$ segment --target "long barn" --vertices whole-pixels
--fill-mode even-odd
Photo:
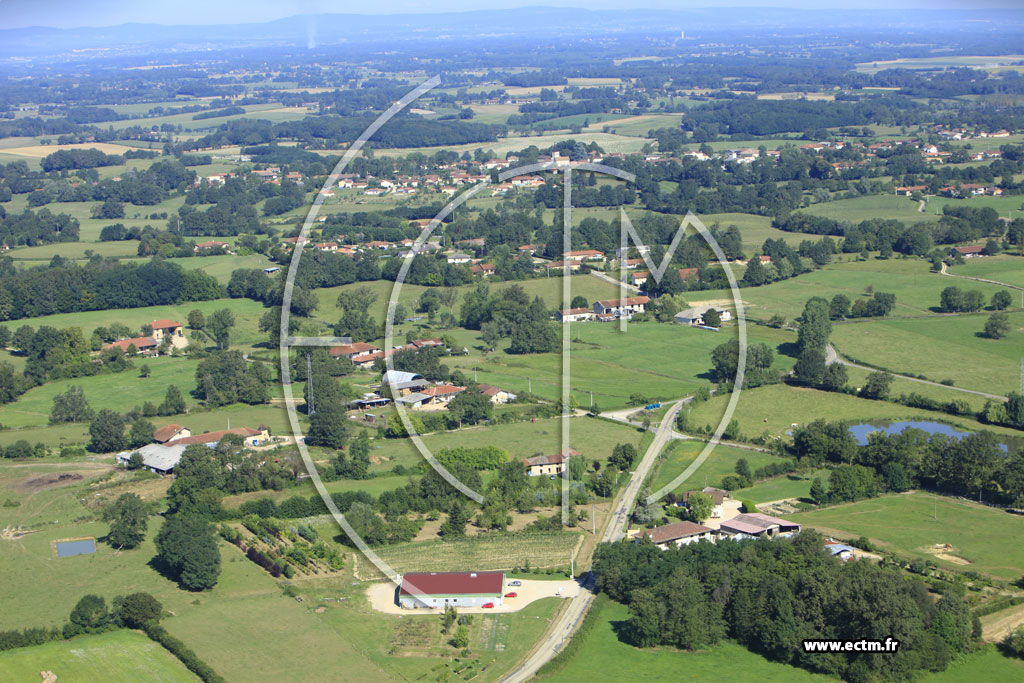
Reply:
[[[500,571],[482,572],[409,573],[404,575],[398,594],[398,601],[400,606],[407,609],[424,608],[443,608],[450,605],[457,607],[480,607],[490,602],[495,606],[502,605],[505,585],[505,573]]]

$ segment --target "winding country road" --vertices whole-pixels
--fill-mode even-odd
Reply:
[[[505,683],[516,683],[529,680],[540,668],[560,651],[579,626],[596,596],[594,589],[595,579],[593,573],[588,573],[582,584],[583,590],[573,599],[543,640],[521,665],[501,680]],[[614,504],[612,514],[605,526],[600,541],[606,543],[618,541],[625,536],[625,526],[644,481],[665,445],[671,440],[676,416],[684,401],[677,401],[664,416],[652,442],[632,474],[629,482]]]

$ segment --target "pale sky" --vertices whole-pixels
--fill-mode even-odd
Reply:
[[[489,0],[436,0],[428,4],[418,0],[394,0],[378,4],[361,2],[320,0],[257,0],[210,2],[206,0],[144,0],[140,3],[120,0],[0,0],[0,28],[35,26],[70,28],[85,26],[109,26],[132,22],[172,25],[192,24],[259,23],[300,14],[333,13],[388,14],[455,12],[486,9],[491,10],[533,6],[578,7],[597,10],[624,8],[621,0]],[[1020,0],[979,0],[972,2],[957,0],[640,0],[643,8],[680,10],[718,6],[790,7],[804,9],[889,9],[904,8],[927,9],[977,9],[990,8],[1020,9]]]

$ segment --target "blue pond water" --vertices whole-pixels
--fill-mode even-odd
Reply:
[[[94,538],[82,540],[59,542],[56,543],[58,557],[67,557],[94,553],[96,550]]]
[[[924,431],[930,435],[941,434],[960,439],[974,432],[959,431],[948,425],[942,423],[930,421],[897,421],[886,423],[862,423],[850,426],[850,430],[859,445],[867,445],[868,435],[873,432],[880,431],[890,435],[900,433],[907,429],[914,428]],[[1009,450],[1007,444],[1000,442],[1000,448],[1005,451]]]

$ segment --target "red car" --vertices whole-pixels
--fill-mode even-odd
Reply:
[[[482,605],[482,608],[486,608],[484,609],[490,608],[494,608],[494,606],[495,606],[493,602],[489,602]]]
[[[514,592],[510,592],[506,594],[503,596],[506,598],[516,598],[518,593]]]

